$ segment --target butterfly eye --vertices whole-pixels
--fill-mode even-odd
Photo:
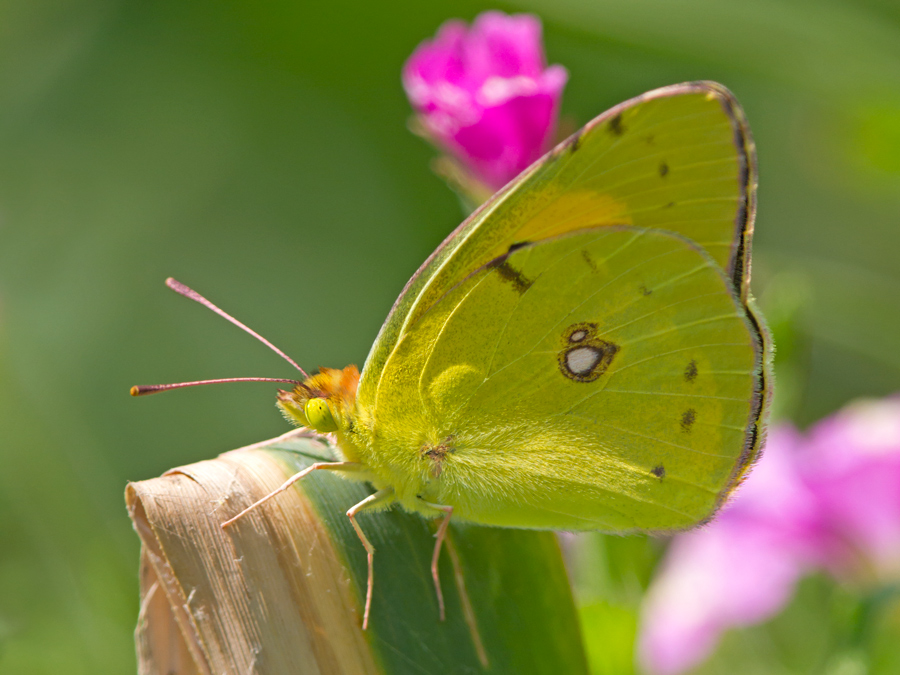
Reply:
[[[307,401],[304,412],[310,428],[321,433],[327,433],[337,430],[338,426],[330,408],[325,399],[321,398],[312,398]]]

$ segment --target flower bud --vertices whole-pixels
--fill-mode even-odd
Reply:
[[[403,85],[416,112],[416,125],[433,144],[449,154],[464,171],[489,194],[503,186],[547,151],[553,142],[563,88],[567,79],[567,71],[559,64],[547,67],[542,46],[540,21],[532,15],[509,15],[490,10],[478,16],[470,27],[458,20],[448,21],[439,30],[434,40],[422,42],[406,63],[403,72]]]

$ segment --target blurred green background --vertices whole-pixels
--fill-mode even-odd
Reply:
[[[427,169],[432,151],[404,127],[410,111],[399,82],[400,67],[413,48],[449,17],[470,18],[486,8],[535,12],[544,19],[548,58],[571,72],[562,110],[579,125],[621,100],[658,86],[699,78],[723,81],[743,103],[758,143],[761,178],[754,285],[780,342],[778,412],[803,426],[860,395],[881,395],[900,389],[900,11],[897,0],[679,0],[542,0],[497,6],[473,2],[214,2],[94,0],[1,0],[0,5],[0,673],[134,673],[132,633],[138,609],[138,546],[122,502],[124,485],[287,430],[274,405],[274,387],[260,384],[197,389],[139,400],[126,395],[130,385],[229,376],[293,376],[290,367],[246,335],[161,285],[169,274],[194,287],[290,353],[305,367],[361,365],[381,322],[408,277],[462,217],[456,197]],[[659,548],[643,539],[597,539],[575,569],[599,650],[598,672],[629,672],[635,605]],[[799,658],[752,672],[820,672]],[[821,594],[814,579],[801,588],[811,617]],[[822,649],[823,634],[814,632],[810,649]]]

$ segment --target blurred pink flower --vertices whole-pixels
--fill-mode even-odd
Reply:
[[[815,560],[818,547],[819,531],[814,497],[801,482],[795,465],[796,447],[801,438],[792,428],[782,427],[771,431],[763,458],[754,469],[734,500],[711,525],[675,538],[660,571],[645,599],[638,653],[647,671],[664,675],[680,673],[702,661],[714,648],[721,633],[728,627],[752,624],[774,615],[790,598],[796,581]]]
[[[863,581],[900,578],[900,396],[876,401],[862,401],[852,404],[813,427],[798,459],[803,464],[805,481],[815,493],[831,541],[823,563],[833,574]]]
[[[638,643],[639,657],[647,671],[661,675],[676,675],[698,664],[712,651],[724,630],[759,622],[774,616],[789,600],[798,579],[816,569],[824,569],[847,579],[862,580],[900,578],[900,398],[855,403],[814,426],[805,438],[788,425],[772,429],[763,456],[733,500],[710,526],[676,537],[646,597]]]
[[[469,29],[463,21],[453,20],[443,23],[434,40],[421,43],[405,64],[402,77],[405,90],[429,139],[453,156],[493,190],[500,188],[548,150],[552,142],[567,72],[561,65],[546,66],[541,40],[541,26],[538,18],[524,14],[510,16],[497,11],[480,13]]]

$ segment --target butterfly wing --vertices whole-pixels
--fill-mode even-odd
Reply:
[[[651,91],[607,111],[545,156],[490,199],[445,240],[409,282],[392,309],[369,354],[360,383],[359,400],[366,405],[374,400],[384,365],[399,340],[443,294],[477,268],[507,252],[515,244],[536,241],[583,229],[614,225],[628,225],[658,228],[680,233],[703,247],[732,281],[742,300],[747,298],[749,250],[755,206],[755,151],[744,117],[734,97],[720,84],[698,81]]]
[[[489,525],[618,531],[682,529],[709,517],[736,483],[758,450],[766,379],[763,338],[758,324],[712,256],[680,235],[653,229],[615,226],[574,233],[523,246],[479,269],[436,301],[402,337],[386,363],[374,408],[373,425],[384,447],[409,448],[406,473],[430,475],[421,495],[432,502],[454,505],[457,517]]]

